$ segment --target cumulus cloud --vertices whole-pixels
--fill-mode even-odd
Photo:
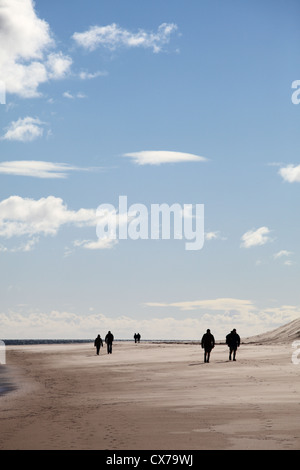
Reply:
[[[279,173],[282,178],[289,183],[300,182],[300,165],[288,165],[288,166],[280,168]]]
[[[27,235],[32,236],[41,234],[46,235],[56,235],[61,226],[68,224],[72,224],[80,227],[87,226],[96,226],[96,210],[82,208],[76,211],[69,210],[61,198],[50,196],[36,200],[25,198],[18,196],[12,196],[0,202],[0,236],[8,238],[15,236]]]
[[[67,177],[68,172],[73,171],[89,171],[91,168],[81,168],[69,165],[65,163],[57,163],[42,161],[27,161],[6,161],[0,163],[0,174],[13,175],[26,176],[40,178],[59,178],[59,179]]]
[[[36,200],[28,198],[23,198],[19,196],[12,196],[0,202],[0,236],[8,240],[14,237],[25,237],[28,239],[20,245],[10,248],[1,244],[0,247],[0,252],[25,251],[31,251],[38,241],[40,236],[53,236],[57,235],[60,229],[65,226],[73,226],[79,228],[96,227],[97,223],[101,222],[102,224],[111,217],[110,213],[104,215],[98,213],[97,209],[89,209],[81,208],[77,210],[70,210],[61,198],[50,196]],[[73,247],[91,250],[103,250],[112,248],[118,241],[109,237],[96,238],[96,228],[95,231],[95,239],[74,240]],[[117,216],[117,224],[124,223],[121,216]],[[67,255],[73,251],[68,248]]]
[[[37,118],[26,116],[28,117],[18,119],[17,121],[12,121],[8,127],[5,134],[1,138],[1,140],[28,142],[32,141],[42,136],[44,131],[43,127],[44,123]]]
[[[216,338],[220,339],[224,339],[227,332],[233,328],[237,328],[241,336],[245,337],[268,331],[285,324],[299,317],[300,313],[300,306],[292,305],[284,305],[276,307],[269,307],[259,308],[253,301],[249,300],[229,298],[216,298],[218,299],[197,300],[165,303],[159,302],[148,302],[145,305],[152,309],[160,307],[166,309],[170,312],[174,308],[186,311],[194,309],[197,313],[197,317],[192,317],[188,318],[186,313],[184,318],[175,320],[169,312],[168,319],[173,328],[177,321],[176,329],[179,335],[179,325],[184,328],[188,328],[189,336],[185,336],[185,339],[196,339],[201,337],[203,333],[207,328],[211,329]]]
[[[190,340],[200,340],[206,329],[210,328],[216,339],[224,340],[227,333],[235,327],[242,337],[258,334],[273,329],[300,317],[300,306],[294,305],[285,305],[269,308],[259,309],[253,304],[250,310],[247,301],[245,309],[240,304],[240,310],[233,312],[223,310],[197,314],[197,317],[187,316],[176,318],[170,314],[163,317],[152,314],[151,316],[134,318],[127,315],[121,315],[114,317],[100,313],[96,313],[94,308],[90,308],[89,312],[84,315],[68,311],[53,310],[49,312],[39,311],[27,311],[25,306],[19,307],[19,309],[8,313],[0,312],[0,328],[4,339],[22,338],[89,339],[94,339],[96,330],[103,337],[109,329],[113,332],[116,339],[132,339],[132,331],[141,331],[143,339]]]
[[[262,226],[264,227],[261,227],[256,230],[251,230],[247,232],[241,237],[242,243],[241,242],[241,247],[248,248],[255,246],[260,246],[265,244],[271,240],[270,235],[269,237],[270,232],[269,228]]]
[[[65,56],[62,52],[57,52],[59,53],[53,53],[49,54],[47,60],[46,64],[48,71],[48,75],[50,79],[60,79],[65,78],[69,71],[72,64],[72,60],[69,56]]]
[[[16,94],[24,98],[29,98],[39,96],[38,88],[41,84],[53,79],[57,79],[64,78],[68,72],[72,63],[72,59],[60,51],[54,53],[55,43],[49,25],[46,21],[38,17],[35,11],[33,0],[2,0],[0,6],[0,80],[5,83],[6,92]]]
[[[152,49],[156,53],[161,52],[162,48],[165,44],[169,43],[171,34],[177,30],[177,25],[172,23],[164,23],[159,26],[156,32],[148,32],[140,28],[135,34],[121,27],[114,23],[111,24],[104,26],[93,26],[89,28],[89,30],[79,33],[80,32],[75,32],[72,37],[79,46],[92,51],[101,46],[110,50],[114,50],[120,47],[134,48],[139,47]]]
[[[132,158],[133,162],[139,165],[159,165],[165,163],[193,162],[203,162],[208,160],[201,156],[196,155],[188,153],[177,152],[171,151],[140,151],[138,152],[126,153],[122,156]]]

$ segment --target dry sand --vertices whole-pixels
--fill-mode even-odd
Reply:
[[[80,344],[17,346],[7,346],[7,365],[3,366],[7,375],[18,384],[18,389],[0,397],[0,449],[71,449],[141,450],[262,449],[300,449],[300,366],[292,363],[291,358],[293,350],[291,344],[255,345],[240,345],[236,362],[229,362],[227,346],[218,344],[212,352],[210,364],[204,364],[202,350],[198,344],[154,344],[148,343],[114,342],[113,355],[107,355],[104,348],[98,357],[92,344]]]

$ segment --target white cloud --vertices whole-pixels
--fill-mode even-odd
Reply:
[[[296,165],[289,165],[285,167],[282,167],[279,171],[279,173],[284,180],[290,183],[299,182],[300,182],[300,165],[294,166]]]
[[[274,259],[285,257],[288,257],[292,255],[293,253],[289,251],[285,250],[282,250],[278,252],[273,255]]]
[[[44,123],[37,118],[33,118],[28,116],[27,117],[18,119],[17,121],[13,121],[7,129],[6,133],[1,137],[1,140],[17,141],[26,142],[32,141],[42,136],[43,134],[43,127]]]
[[[67,98],[68,99],[73,99],[77,98],[81,99],[86,98],[86,95],[80,92],[79,92],[74,95],[72,94],[68,91],[67,91],[63,93],[63,97]]]
[[[281,250],[273,255],[274,260],[279,259],[283,260],[283,264],[286,266],[292,266],[294,263],[290,258],[293,254],[294,253],[286,250]]]
[[[118,240],[107,237],[108,238],[99,238],[96,240],[78,240],[74,241],[73,245],[76,247],[82,247],[86,249],[93,250],[109,249],[116,245],[118,242]]]
[[[205,233],[205,240],[209,241],[212,240],[218,240],[216,239],[222,240],[226,240],[226,237],[223,237],[220,232],[221,231],[210,231]]]
[[[174,327],[178,337],[188,339],[199,339],[207,328],[210,328],[217,339],[224,339],[227,332],[236,327],[241,336],[246,337],[268,331],[292,321],[300,316],[300,306],[284,305],[277,307],[269,307],[259,308],[253,301],[240,299],[228,298],[213,299],[165,303],[158,303],[150,302],[145,305],[153,309],[154,308],[163,307],[168,310],[175,308],[186,311],[191,310],[197,310],[197,318],[189,318],[185,315],[183,319],[176,320],[169,314],[168,318],[165,318],[165,327],[161,333],[168,335],[167,328],[167,320],[169,323],[170,327]],[[183,335],[180,330],[181,326],[187,332],[189,332],[189,336]],[[163,325],[164,321],[160,323]]]
[[[87,72],[85,71],[81,71],[79,74],[79,78],[82,80],[88,80],[96,78],[100,76],[106,76],[109,74],[105,71],[99,71],[92,73]]]
[[[111,214],[102,215],[98,213],[96,209],[87,209],[81,208],[77,211],[69,210],[67,206],[62,199],[52,196],[35,200],[18,196],[12,196],[0,202],[0,237],[11,239],[14,237],[27,237],[28,241],[16,247],[10,248],[0,244],[0,252],[30,251],[39,240],[39,235],[50,236],[55,236],[63,226],[72,226],[80,228],[91,227],[95,227],[99,221],[103,222]],[[74,240],[73,247],[79,247],[90,250],[97,250],[110,249],[119,241],[109,238],[97,238],[95,229],[95,240]],[[123,223],[122,217],[118,216],[118,224]],[[68,248],[65,255],[69,254],[73,251]]]
[[[41,161],[7,161],[0,163],[0,174],[14,175],[27,176],[41,178],[66,178],[68,172],[73,171],[89,171],[89,168],[81,168],[69,165],[65,163],[56,163]]]
[[[33,237],[22,243],[16,246],[10,248],[6,247],[2,247],[5,249],[3,251],[15,253],[16,252],[28,252],[32,251],[34,247],[39,241],[39,237]]]
[[[63,97],[70,99],[74,99],[74,96],[68,91],[67,91],[63,93]]]
[[[76,211],[69,210],[61,198],[50,196],[36,200],[25,198],[18,196],[12,196],[0,202],[0,236],[7,238],[24,235],[31,236],[42,234],[45,235],[56,235],[59,229],[64,225],[69,224],[81,227],[86,226],[96,226],[96,210],[92,209],[80,209]]]
[[[124,157],[131,157],[135,164],[142,165],[147,165],[145,164],[154,165],[159,165],[165,163],[193,162],[203,162],[208,160],[203,157],[188,153],[177,152],[171,151],[140,151],[136,152],[123,154]]]
[[[44,20],[39,18],[35,12],[33,0],[1,0],[0,9],[0,78],[5,84],[6,92],[16,94],[22,97],[27,98],[39,96],[38,88],[40,84],[44,83],[52,79],[64,78],[69,70],[72,63],[72,59],[61,52],[52,52],[55,46],[55,42],[52,36],[49,24]]]
[[[251,230],[245,233],[241,238],[242,241],[241,246],[245,248],[249,248],[255,246],[260,246],[265,244],[271,240],[270,236],[269,238],[270,230],[266,227],[261,227],[256,230]]]
[[[113,50],[120,47],[134,48],[136,47],[151,48],[156,54],[162,50],[162,46],[169,43],[171,34],[177,30],[177,25],[173,24],[164,23],[159,26],[157,32],[148,32],[140,28],[137,33],[133,33],[121,27],[114,23],[104,26],[92,26],[89,30],[80,33],[76,32],[73,34],[73,38],[77,44],[88,50],[92,51],[101,46]]]
[[[65,78],[69,71],[72,64],[72,59],[68,56],[66,56],[61,52],[57,53],[52,53],[48,55],[47,61],[47,65],[49,78],[56,79],[60,79]]]
[[[180,309],[184,311],[200,309],[217,311],[218,310],[226,310],[224,311],[237,310],[250,311],[255,307],[251,301],[247,300],[231,298],[216,298],[218,299],[198,300],[177,302],[167,303],[157,303],[149,302],[144,305],[152,307],[175,307]]]
[[[112,331],[116,339],[132,339],[133,331],[139,331],[143,339],[200,340],[206,329],[210,328],[216,339],[225,339],[225,335],[233,328],[237,328],[238,333],[243,337],[258,334],[275,328],[300,317],[300,306],[294,305],[284,305],[277,307],[267,307],[259,310],[253,303],[253,307],[250,311],[247,302],[244,310],[242,303],[240,310],[233,313],[225,310],[200,314],[195,317],[174,318],[171,314],[164,317],[152,314],[151,318],[131,317],[124,315],[116,317],[108,316],[90,310],[86,315],[80,315],[73,312],[53,310],[47,313],[43,311],[27,311],[25,306],[20,306],[18,310],[7,313],[0,312],[0,330],[4,339],[21,338],[84,339],[93,339],[99,332],[103,338],[108,330]]]

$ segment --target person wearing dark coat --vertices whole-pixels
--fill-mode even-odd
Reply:
[[[107,345],[107,352],[108,354],[112,354],[112,346],[114,338],[113,334],[109,331],[108,332],[105,338],[105,342]]]
[[[213,335],[211,334],[210,329],[207,329],[207,331],[203,336],[201,342],[201,346],[203,350],[204,348],[204,361],[205,363],[209,363],[210,355],[212,349],[214,348],[215,344],[215,340]]]
[[[226,337],[226,344],[228,345],[229,349],[229,358],[230,362],[233,354],[233,361],[236,361],[236,353],[237,349],[240,345],[240,336],[237,334],[236,329],[233,329]]]
[[[96,347],[96,352],[98,356],[99,354],[101,345],[102,346],[103,346],[103,342],[99,334],[98,335],[94,342],[94,346]]]

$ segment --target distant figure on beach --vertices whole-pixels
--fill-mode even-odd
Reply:
[[[114,338],[113,333],[112,335],[111,331],[108,331],[108,332],[105,338],[105,342],[107,345],[107,353],[110,354],[112,353],[112,345]]]
[[[135,332],[134,337],[135,343],[139,343],[141,338],[141,336],[138,332],[137,335]]]
[[[96,352],[98,356],[99,354],[101,345],[103,348],[103,342],[99,334],[98,335],[94,342],[94,346],[96,347]]]
[[[237,349],[240,345],[240,336],[237,334],[236,329],[233,329],[226,337],[226,344],[228,345],[229,349],[229,360],[231,360],[233,353],[233,361],[236,361],[236,353]]]
[[[211,334],[210,329],[207,329],[207,331],[203,336],[201,342],[201,346],[203,350],[204,348],[204,361],[205,363],[209,363],[210,355],[212,349],[214,348],[215,344],[215,340],[213,335]]]

